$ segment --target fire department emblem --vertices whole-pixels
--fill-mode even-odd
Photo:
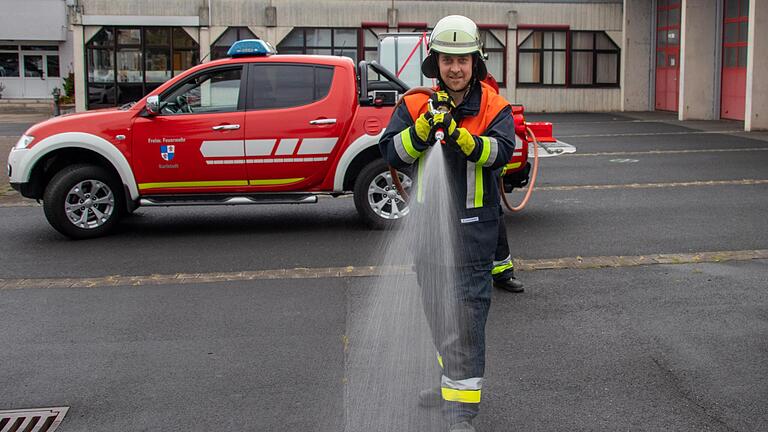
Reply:
[[[165,146],[160,146],[161,157],[166,161],[170,161],[173,160],[175,152],[175,145],[169,145]]]

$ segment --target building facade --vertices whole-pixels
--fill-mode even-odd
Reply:
[[[74,68],[72,56],[73,49],[67,14],[68,10],[65,2],[61,0],[3,0],[0,21],[0,83],[3,87],[2,97],[9,99],[50,99],[54,88],[61,88],[63,80]]]
[[[766,2],[762,0],[540,0],[536,1],[368,0],[44,0],[64,4],[71,34],[72,58],[78,110],[117,105],[135,100],[189,66],[224,56],[232,41],[257,37],[273,43],[280,53],[345,55],[356,60],[377,59],[378,35],[389,32],[427,33],[441,17],[454,13],[468,16],[480,25],[490,70],[500,83],[502,95],[532,111],[638,111],[661,110],[677,112],[680,119],[707,119],[730,118],[744,121],[747,129],[768,128],[768,106],[764,63],[768,60]],[[20,44],[19,63],[26,61]]]

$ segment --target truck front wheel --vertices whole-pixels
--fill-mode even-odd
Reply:
[[[356,180],[354,188],[354,201],[358,212],[367,225],[375,229],[385,229],[391,227],[408,214],[409,210],[408,204],[398,192],[391,175],[387,164],[380,158],[371,162],[361,171]],[[409,194],[412,183],[411,178],[405,173],[397,171],[398,177],[405,192]]]
[[[54,176],[46,187],[43,199],[44,212],[48,221],[57,231],[73,239],[83,239],[101,236],[109,232],[117,222],[125,206],[120,184],[108,170],[98,166],[81,164],[70,166],[63,169]]]

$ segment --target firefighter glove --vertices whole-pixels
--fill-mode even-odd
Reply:
[[[437,91],[431,95],[430,100],[430,106],[432,110],[448,112],[452,111],[455,107],[455,103],[447,92],[443,91]]]
[[[422,141],[428,143],[428,138],[430,137],[431,127],[431,123],[430,121],[432,117],[431,113],[425,112],[416,119],[414,128],[417,136]]]
[[[432,135],[439,130],[443,130],[445,137],[451,136],[455,131],[457,129],[457,125],[450,113],[445,113],[441,112],[433,115],[431,122],[431,131]]]
[[[457,128],[450,134],[451,138],[466,156],[471,155],[475,148],[476,144],[474,137],[464,128]]]

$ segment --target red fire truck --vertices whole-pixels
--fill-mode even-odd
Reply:
[[[239,41],[230,50],[231,57],[198,65],[171,79],[138,102],[119,107],[57,117],[30,127],[10,152],[8,170],[11,185],[25,197],[42,200],[45,214],[51,225],[66,236],[77,239],[101,236],[110,231],[123,215],[139,207],[166,206],[315,203],[320,195],[338,196],[351,193],[360,216],[372,227],[385,227],[408,213],[408,207],[397,191],[389,171],[378,150],[378,141],[395,105],[408,86],[375,62],[355,64],[346,57],[286,55],[273,55],[274,50],[264,41]],[[518,167],[507,174],[526,166],[527,149],[516,149]],[[397,172],[402,186],[407,189],[412,185],[407,173]]]

